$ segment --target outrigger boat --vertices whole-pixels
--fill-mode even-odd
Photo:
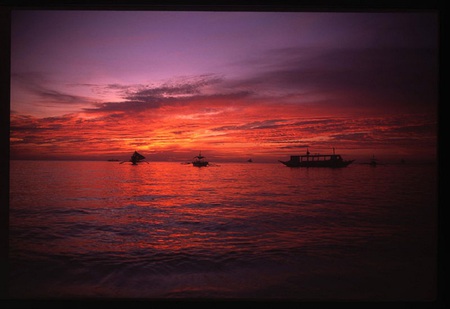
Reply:
[[[378,163],[380,162],[376,159],[374,155],[373,155],[369,162],[363,163],[362,164],[370,165],[371,167],[375,167],[381,165],[387,165],[384,163]]]
[[[377,160],[376,160],[374,155],[373,154],[371,161],[369,163],[370,166],[375,167],[379,164],[378,163]]]
[[[336,168],[345,167],[355,161],[353,160],[343,160],[340,154],[335,154],[335,150],[333,147],[333,154],[328,154],[324,155],[318,154],[311,155],[308,149],[307,150],[306,155],[295,155],[291,156],[289,161],[283,161],[279,160],[279,162],[289,167],[327,167]]]
[[[208,166],[209,162],[205,160],[205,157],[201,155],[201,151],[198,156],[195,156],[193,161],[192,162],[193,166],[201,167],[205,167]]]
[[[123,161],[118,164],[121,164],[126,162],[130,162],[133,164],[131,165],[136,165],[141,162],[144,162],[148,164],[148,162],[144,161],[145,157],[137,152],[136,150],[131,157],[130,160],[126,161]]]

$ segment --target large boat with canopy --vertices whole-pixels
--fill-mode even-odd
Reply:
[[[291,156],[289,161],[284,161],[278,160],[283,164],[289,167],[325,167],[336,168],[345,167],[355,161],[353,160],[344,160],[340,155],[335,153],[335,149],[333,148],[333,154],[310,154],[309,150],[307,149],[306,155],[295,155]]]

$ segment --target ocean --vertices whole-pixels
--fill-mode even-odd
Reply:
[[[116,299],[287,300],[314,301],[435,301],[437,289],[437,164],[400,164],[372,166],[354,163],[345,168],[289,168],[279,163],[220,163],[200,168],[175,162],[150,162],[134,166],[129,163],[73,161],[10,161],[9,250],[9,297],[17,299]]]

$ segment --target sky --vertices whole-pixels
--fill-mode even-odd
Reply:
[[[382,160],[436,158],[437,142],[439,21],[437,12],[276,12],[214,11],[76,11],[15,10],[11,19],[10,159],[36,159],[89,160],[126,159],[136,150],[152,161],[187,161],[200,152],[211,161],[243,161],[275,162],[306,152],[326,154],[334,149],[346,159],[369,160],[373,155]]]

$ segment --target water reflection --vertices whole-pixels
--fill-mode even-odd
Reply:
[[[51,296],[55,295],[149,297],[286,297],[290,298],[319,297],[341,297],[353,299],[366,295],[355,286],[374,288],[370,282],[380,283],[369,296],[391,299],[406,289],[415,293],[401,294],[409,299],[426,295],[420,287],[432,284],[432,277],[426,269],[433,269],[435,216],[436,195],[433,174],[420,169],[372,169],[353,167],[342,169],[281,169],[278,164],[224,164],[216,168],[194,168],[175,163],[149,163],[135,166],[110,162],[30,162],[20,166],[13,163],[11,170],[10,236],[12,271],[11,291],[15,295]],[[412,283],[403,275],[407,270],[421,279],[421,284]],[[341,287],[339,276],[355,285]],[[395,282],[399,287],[384,289],[388,282]],[[408,264],[398,268],[407,259]]]

